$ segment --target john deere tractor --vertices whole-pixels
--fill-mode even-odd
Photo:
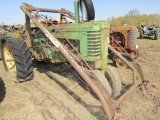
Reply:
[[[20,7],[25,14],[25,18],[26,30],[23,35],[19,35],[12,33],[5,33],[1,36],[2,50],[2,57],[4,65],[6,69],[17,81],[21,82],[33,79],[34,77],[32,62],[32,58],[33,59],[40,61],[55,63],[63,63],[67,62],[74,68],[84,81],[89,87],[97,96],[101,103],[105,113],[108,120],[115,119],[119,119],[119,115],[120,109],[121,104],[128,95],[129,95],[138,87],[144,88],[144,83],[145,83],[142,71],[139,65],[133,62],[132,64],[128,61],[112,47],[108,43],[109,31],[110,27],[110,23],[104,20],[98,21],[94,21],[95,15],[94,8],[92,0],[75,0],[74,5],[75,10],[74,14],[66,9],[56,9],[40,8],[27,4],[21,5]],[[133,73],[133,78],[132,85],[125,93],[121,94],[122,88],[121,80],[117,72],[114,67],[108,64],[108,49],[112,52],[132,69]],[[47,15],[41,15],[47,12],[52,13],[59,13],[60,17],[58,21],[51,19]],[[81,9],[81,12],[78,10]]]

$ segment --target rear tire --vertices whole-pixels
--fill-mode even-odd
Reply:
[[[143,30],[140,30],[140,37],[139,35],[140,39],[142,39],[144,38],[144,34]]]
[[[80,0],[80,7],[82,3],[82,1],[83,1],[85,5],[87,12],[88,17],[88,21],[96,19],[95,18],[95,12],[94,7],[92,1],[93,0]]]
[[[20,82],[33,79],[34,76],[32,62],[31,55],[25,41],[19,37],[17,38],[16,38],[11,34],[4,34],[2,38],[2,57],[4,66],[7,72],[8,71],[10,73],[11,77]]]
[[[157,40],[159,36],[157,31],[155,31],[154,40]]]

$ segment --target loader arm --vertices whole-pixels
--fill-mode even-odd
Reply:
[[[76,16],[73,16],[70,11],[60,10],[40,8],[37,8],[27,4],[25,5],[21,5],[20,7],[23,11],[25,13],[26,19],[26,30],[28,47],[32,48],[32,44],[30,32],[30,20],[34,21],[35,26],[39,28],[43,34],[49,41],[64,57],[73,67],[77,72],[83,79],[91,89],[97,96],[101,103],[107,119],[110,120],[114,119],[118,120],[119,118],[117,113],[119,113],[121,104],[125,99],[137,89],[140,87],[141,88],[145,91],[145,81],[144,79],[142,70],[140,66],[136,63],[131,63],[127,61],[124,57],[109,45],[107,43],[108,38],[109,34],[109,26],[108,22],[104,21],[97,21],[79,22],[79,15],[77,11],[76,12]],[[133,71],[133,84],[123,95],[118,98],[118,100],[113,100],[113,99],[110,95],[108,90],[103,86],[103,82],[100,82],[101,84],[98,84],[98,82],[93,82],[93,81],[79,63],[79,61],[85,63],[85,64],[92,72],[92,69],[101,71],[101,75],[104,75],[104,72],[107,66],[108,48],[111,51],[120,59],[126,64],[130,67],[129,68]],[[36,15],[31,14],[32,11],[40,12],[49,12],[60,13],[61,15],[68,14],[76,23],[71,24],[67,22],[64,24],[60,24],[55,27],[54,25],[51,27],[46,28],[41,22],[39,22]],[[69,40],[73,42],[73,40],[81,44],[77,45],[79,50],[77,51],[74,49],[77,53],[80,59],[76,59],[76,56],[71,53],[69,49],[65,46],[64,41],[61,39]],[[79,10],[78,8],[78,4],[79,0],[75,0],[75,10]],[[98,77],[99,82],[100,81],[102,77]],[[52,32],[50,32],[54,30],[56,31]],[[104,80],[106,78],[103,76]]]
[[[28,5],[27,7],[23,5],[20,6],[20,7],[24,12],[28,18],[26,19],[30,18],[36,25],[46,36],[53,44],[64,56],[68,61],[74,68],[84,80],[89,86],[97,96],[99,99],[105,112],[107,117],[109,120],[113,119],[115,115],[114,110],[111,99],[107,91],[103,91],[103,94],[102,92],[99,88],[91,79],[78,64],[73,58],[67,51],[65,47],[61,44],[59,40],[48,31],[42,24],[38,22],[36,18],[29,12],[32,10],[28,10]]]

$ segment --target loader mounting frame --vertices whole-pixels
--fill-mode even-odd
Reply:
[[[50,33],[50,31],[45,28],[37,19],[37,17],[32,15],[31,13],[32,11],[43,12],[48,12],[59,13],[63,16],[65,14],[66,14],[76,22],[79,22],[80,17],[79,19],[78,4],[79,0],[75,0],[75,8],[76,12],[75,16],[68,11],[64,9],[60,10],[51,9],[39,8],[33,7],[32,5],[24,4],[26,5],[21,5],[20,7],[23,11],[25,13],[26,21],[26,33],[27,37],[26,41],[29,48],[32,48],[32,45],[30,37],[31,37],[30,32],[30,18],[34,23],[44,34],[50,41],[63,55],[74,68],[77,72],[84,80],[91,89],[97,96],[101,103],[104,111],[108,120],[116,119],[117,120],[120,118],[117,113],[120,113],[120,107],[123,101],[131,94],[137,89],[140,87],[144,91],[146,92],[145,86],[146,82],[145,82],[141,68],[137,63],[131,63],[125,59],[125,58],[109,45],[109,50],[110,50],[120,59],[126,64],[128,65],[131,70],[132,68],[133,74],[133,81],[134,81],[133,85],[129,88],[127,92],[122,95],[118,100],[113,100],[106,89],[103,88],[102,85],[97,84],[92,81],[91,79],[75,60],[72,55],[68,52],[69,50],[61,43],[59,39],[54,36],[54,35]]]

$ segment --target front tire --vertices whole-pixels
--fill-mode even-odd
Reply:
[[[25,41],[20,38],[21,37],[15,38],[14,35],[8,34],[7,33],[3,35],[2,40],[2,57],[4,66],[7,72],[8,71],[10,73],[11,77],[15,78],[20,82],[33,79],[34,76],[32,62],[31,55]]]
[[[137,59],[139,56],[139,49],[137,49],[131,52],[131,56],[132,58]]]
[[[118,67],[119,68],[128,68],[128,66],[122,61],[114,54],[113,57],[112,61],[113,61],[114,66]],[[125,59],[131,62],[135,61],[134,60],[129,54],[125,53],[120,53]]]
[[[112,89],[112,94],[110,95],[114,98],[118,97],[119,93],[120,94],[122,87],[121,88],[122,84],[121,86],[121,81],[120,77],[118,73],[113,66],[108,65],[106,69],[105,76],[107,79]]]
[[[157,31],[155,31],[154,38],[154,40],[157,40],[159,36]]]

